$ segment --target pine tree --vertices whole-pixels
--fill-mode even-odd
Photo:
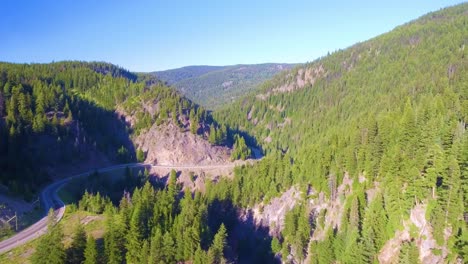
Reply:
[[[155,228],[154,234],[151,239],[150,253],[149,258],[149,263],[159,263],[162,259],[162,254],[163,246],[162,241],[163,237],[159,228]]]
[[[139,263],[145,264],[149,263],[149,248],[148,241],[146,240],[144,240],[143,245],[142,243],[141,250],[139,256]]]
[[[63,238],[63,233],[62,228],[60,224],[55,224],[55,218],[53,210],[51,209],[48,216],[48,230],[46,234],[39,239],[38,244],[35,252],[30,259],[33,264],[60,264],[65,263],[66,256],[66,252],[64,246],[62,242]]]
[[[221,224],[213,240],[213,242],[209,250],[211,253],[214,259],[214,263],[223,263],[225,262],[224,255],[223,253],[227,242],[226,240],[227,236],[226,229],[224,225],[225,224]]]
[[[80,223],[78,223],[75,230],[73,237],[73,240],[70,247],[67,251],[67,263],[77,264],[81,264],[83,262],[84,258],[84,253],[86,246],[86,233],[83,227]]]
[[[179,121],[176,108],[174,105],[174,109],[173,107],[171,113],[172,120],[175,125],[179,126]]]
[[[178,195],[179,189],[177,182],[177,174],[175,170],[173,169],[172,169],[169,176],[167,190],[168,190],[168,194],[171,199],[171,203],[174,203],[176,196]]]
[[[8,82],[6,82],[3,88],[3,92],[5,97],[10,97],[11,95],[11,84]]]
[[[210,127],[210,130],[208,140],[211,144],[215,145],[217,144],[216,135],[217,131],[216,127],[212,124]]]
[[[193,107],[190,112],[189,118],[190,120],[190,129],[191,133],[196,135],[198,130],[199,124],[199,120],[195,112],[195,110]]]
[[[45,123],[43,115],[39,114],[36,114],[34,118],[33,125],[33,132],[37,133],[41,133],[44,132],[45,127]]]
[[[271,242],[271,248],[274,254],[275,253],[279,253],[281,250],[281,243],[279,241],[277,237],[274,237]]]
[[[197,250],[195,252],[193,264],[204,264],[209,263],[207,257],[206,253],[198,246]]]
[[[84,253],[84,264],[97,264],[98,262],[98,254],[97,250],[96,243],[95,239],[90,235],[89,235],[86,242],[86,247]]]
[[[226,125],[222,124],[224,125],[221,125],[221,127],[219,131],[219,144],[226,144],[227,142],[228,134]]]
[[[354,197],[352,200],[351,206],[349,214],[349,220],[350,228],[356,228],[356,229],[359,233],[361,230],[361,210],[360,212],[361,207],[360,202],[358,197]]]
[[[106,232],[104,238],[104,246],[106,259],[106,263],[119,264],[123,262],[126,251],[125,248],[125,244],[126,226],[122,216],[119,214],[113,214],[111,213],[107,215]]]
[[[459,165],[455,157],[451,156],[448,159],[447,173],[447,177],[443,179],[442,190],[440,200],[444,202],[445,215],[445,219],[446,225],[449,220],[456,218],[456,216],[462,213],[460,209],[461,205],[460,202],[462,198],[460,190],[461,184],[461,174]]]
[[[72,119],[72,114],[69,106],[68,101],[67,101],[63,109],[63,111],[65,115],[67,118],[67,120],[71,121]]]
[[[417,127],[415,114],[412,106],[410,98],[408,97],[404,108],[403,113],[401,120],[402,133],[401,140],[401,145],[406,146],[410,145],[411,147],[416,141],[416,137],[418,129]],[[410,152],[408,153],[411,158],[413,157],[415,150],[412,148],[406,148],[405,150]]]
[[[130,222],[130,229],[127,236],[127,241],[126,248],[127,250],[126,259],[128,263],[138,263],[140,259],[141,247],[143,236],[144,229],[143,222],[143,213],[141,208],[141,204],[137,204],[134,209]]]
[[[138,162],[144,162],[145,158],[145,154],[143,150],[139,149],[137,149],[136,157]]]
[[[414,242],[404,242],[401,246],[398,263],[403,264],[415,264],[420,263],[419,258],[419,254],[418,249],[415,244]]]
[[[309,252],[309,254],[311,254],[310,258],[312,261],[312,263],[333,263],[334,259],[333,244],[333,230],[330,229],[327,233],[326,237],[321,241],[316,241],[310,245]]]
[[[236,160],[240,159],[244,160],[250,157],[251,155],[251,151],[246,144],[244,139],[242,136],[236,135],[234,137],[235,140],[232,153],[231,154],[231,160]]]
[[[45,124],[47,120],[45,116],[45,113],[44,100],[43,96],[39,96],[36,101],[36,106],[34,119],[33,124],[33,131],[37,133],[39,133],[43,132],[45,128]]]
[[[166,232],[163,237],[162,244],[162,248],[161,257],[165,262],[166,263],[174,263],[175,261],[175,248],[174,241],[170,233],[168,232]]]
[[[171,230],[174,235],[175,241],[175,257],[177,261],[186,260],[185,256],[184,251],[187,241],[186,237],[187,235],[186,227],[183,224],[182,216],[180,213],[175,219]]]
[[[185,233],[186,235],[184,245],[184,256],[188,259],[192,260],[194,258],[195,252],[197,248],[201,241],[199,232],[195,226],[191,227],[189,227]]]
[[[364,241],[365,249],[365,253],[371,262],[377,261],[376,256],[378,252],[383,246],[387,239],[385,229],[387,222],[387,217],[383,207],[383,201],[382,197],[380,193],[378,193],[367,209],[365,215],[362,226],[362,237]]]

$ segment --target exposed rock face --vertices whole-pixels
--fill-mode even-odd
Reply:
[[[410,236],[409,232],[406,229],[402,231],[398,231],[395,233],[395,237],[387,241],[384,246],[381,250],[379,255],[378,256],[379,263],[396,263],[398,262],[399,250],[400,252],[402,242],[410,240]]]
[[[146,153],[146,158],[145,162],[161,165],[204,165],[223,164],[229,162],[230,156],[230,152],[229,148],[220,146],[213,146],[206,140],[199,136],[195,135],[184,129],[179,128],[171,122],[158,126],[155,124],[148,130],[138,136],[135,140],[136,145]]]
[[[292,187],[285,192],[279,197],[273,198],[269,203],[265,205],[262,203],[254,206],[251,211],[254,222],[256,226],[269,227],[269,231],[270,235],[277,235],[283,230],[284,226],[284,222],[286,213],[293,208],[300,199],[301,193],[296,187]]]
[[[271,94],[286,93],[301,89],[308,85],[313,86],[318,79],[327,76],[327,72],[324,68],[323,65],[319,64],[311,67],[302,68],[298,70],[294,76],[294,72],[289,73],[287,77],[292,79],[291,81],[287,81],[282,85],[274,88],[269,91],[265,94],[259,94],[255,97],[260,100],[266,100]]]
[[[433,237],[432,232],[432,226],[427,221],[425,217],[426,213],[427,205],[423,204],[417,204],[411,211],[410,218],[403,223],[405,229],[396,232],[394,237],[387,242],[382,249],[378,257],[380,263],[396,263],[402,243],[411,239],[410,230],[410,226],[412,225],[416,226],[419,234],[417,238],[414,238],[419,250],[419,258],[422,263],[443,263],[448,253],[446,246],[439,246]],[[433,253],[433,249],[439,249],[443,253],[440,255],[436,255]],[[446,231],[450,233],[450,230]]]
[[[322,65],[317,65],[319,66],[304,69],[304,68],[299,69],[296,76],[294,81],[289,83],[273,89],[273,93],[279,93],[290,92],[304,87],[307,85],[314,85],[315,81],[319,78],[325,75],[326,73]]]
[[[446,247],[442,247],[438,246],[433,236],[433,232],[431,224],[427,222],[425,217],[426,213],[426,204],[417,204],[411,211],[410,217],[410,221],[419,229],[419,236],[416,241],[417,246],[419,247],[420,259],[422,263],[442,263],[447,255],[447,251]],[[438,256],[433,253],[433,249],[442,249],[442,255]]]
[[[336,194],[334,195],[333,199],[326,199],[323,192],[319,193],[317,198],[309,200],[309,206],[311,211],[314,215],[318,215],[322,210],[326,210],[324,222],[324,226],[318,226],[314,232],[310,240],[323,240],[326,232],[329,228],[333,228],[340,229],[344,211],[345,202],[339,198],[344,197],[345,198],[351,194],[352,194],[352,187],[353,181],[347,172],[344,176],[342,184],[339,185],[336,190]]]

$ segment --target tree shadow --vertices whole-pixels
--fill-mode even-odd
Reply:
[[[244,138],[247,145],[251,150],[252,152],[252,159],[260,159],[263,157],[264,153],[262,148],[255,137],[245,131],[242,130],[229,128],[229,134],[233,136],[232,137],[236,134],[237,134]]]
[[[263,156],[263,149],[254,136],[243,130],[236,128],[227,127],[227,141],[224,145],[228,146],[228,147],[232,148],[234,144],[234,135],[238,135],[244,138],[245,141],[247,145],[252,151],[252,157],[250,158],[257,159],[261,159]],[[217,126],[220,126],[220,124],[213,116],[213,111],[209,110],[207,110],[207,111],[209,115],[207,121]]]
[[[224,253],[230,262],[239,263],[279,263],[278,259],[275,258],[274,254],[271,250],[271,242],[272,238],[269,235],[269,228],[256,226],[251,215],[243,217],[241,208],[236,207],[230,200],[220,200],[216,199],[210,203],[208,210],[208,226],[215,233],[223,222],[228,232],[228,246]]]
[[[22,130],[17,130],[12,135],[12,129],[3,119],[0,123],[0,182],[7,186],[13,194],[18,194],[29,200],[33,198],[33,194],[39,192],[45,184],[54,180],[54,174],[76,173],[111,164],[126,163],[136,161],[135,148],[131,140],[129,125],[112,110],[108,110],[92,102],[82,99],[77,96],[69,96],[71,117],[60,111],[50,111],[46,113],[45,127],[40,132],[32,130],[30,125],[24,124]]]
[[[146,167],[144,166],[130,167],[116,169],[111,171],[101,172],[96,171],[78,178],[73,179],[63,187],[66,196],[64,200],[65,204],[69,204],[73,203],[78,204],[85,192],[93,194],[99,193],[101,197],[108,197],[114,205],[118,205],[123,196],[127,193],[132,193],[138,187],[142,187],[147,180],[144,174]]]
[[[82,126],[84,130],[93,142],[92,143],[96,148],[106,154],[113,162],[121,163],[136,162],[136,151],[130,136],[132,130],[129,123],[127,123],[123,117],[118,115],[112,110],[108,110],[97,105],[92,102],[83,100],[78,100],[73,106],[73,111],[79,113],[78,121]],[[125,148],[125,153],[119,153],[119,149],[123,147]]]

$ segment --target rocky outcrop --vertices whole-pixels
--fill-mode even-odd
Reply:
[[[426,204],[417,204],[411,211],[410,218],[403,223],[404,229],[396,232],[394,237],[388,241],[381,250],[378,257],[380,263],[396,263],[402,243],[406,241],[414,240],[419,250],[419,258],[422,263],[429,263],[433,264],[440,263],[444,263],[444,259],[447,257],[448,251],[446,247],[438,245],[433,236],[432,227],[425,217],[427,206]],[[410,228],[412,225],[416,227],[418,232],[417,237],[412,237],[410,233]],[[433,250],[440,250],[442,254],[436,255]],[[450,233],[450,230],[446,231]]]
[[[292,209],[301,198],[301,192],[297,188],[293,186],[285,192],[279,197],[274,198],[269,202],[265,204],[263,202],[256,205],[249,211],[253,219],[254,224],[257,226],[268,227],[270,235],[275,236],[279,235],[282,230],[283,230],[285,217],[287,212]]]
[[[260,100],[266,100],[271,94],[286,93],[301,89],[309,85],[313,86],[317,80],[328,75],[322,64],[304,68],[300,68],[296,73],[292,72],[287,75],[290,81],[285,81],[283,85],[273,88],[264,94],[259,94],[255,97]]]
[[[183,128],[182,129],[171,122],[160,125],[153,124],[151,128],[137,136],[134,141],[138,148],[142,150],[146,153],[146,158],[145,162],[160,165],[206,165],[221,164],[229,162],[230,156],[230,149],[224,146],[213,146],[206,140],[200,136],[195,135]]]

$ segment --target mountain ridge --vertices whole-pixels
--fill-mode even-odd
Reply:
[[[298,64],[274,63],[265,63],[261,64],[242,64],[223,66],[188,66],[170,70],[150,73],[158,78],[173,86],[189,98],[209,109],[214,109],[225,104],[227,104],[251,90],[257,85],[278,73],[284,70],[295,67]]]
[[[161,82],[149,88],[143,80],[136,83],[83,71],[71,78],[43,75],[53,99],[46,104],[50,133],[80,115],[76,102],[60,100],[61,96],[68,99],[60,88],[81,83],[73,94],[93,107],[117,113],[117,121],[128,125],[115,130],[129,133],[136,149],[126,151],[117,138],[109,137],[110,144],[94,133],[88,139],[90,146],[109,147],[117,159],[140,153],[147,162],[179,162],[179,156],[188,155],[180,151],[175,158],[170,149],[160,157],[160,149],[199,140],[208,141],[213,146],[234,146],[230,158],[250,156],[246,143],[262,146],[265,156],[257,162],[236,167],[230,177],[219,177],[189,170],[186,175],[166,167],[159,177],[151,177],[148,171],[125,170],[122,182],[101,181],[97,172],[88,181],[73,185],[80,195],[84,186],[88,190],[78,204],[79,213],[100,214],[106,218],[105,232],[89,240],[103,239],[104,248],[88,247],[103,253],[102,262],[131,263],[164,261],[168,262],[219,263],[230,262],[251,263],[464,263],[468,258],[468,79],[468,2],[425,15],[384,34],[275,75],[255,88],[248,89],[235,101],[216,111],[208,111]],[[3,142],[29,131],[33,125],[37,130],[43,115],[40,107],[21,107],[40,100],[38,84],[27,81],[23,87],[17,84],[15,71],[5,72],[0,63],[0,94],[7,99]],[[38,244],[34,259],[48,259],[47,245],[63,245],[58,224]],[[188,157],[189,162],[209,164],[217,159],[202,148],[194,157]],[[0,144],[0,157],[10,157],[9,149]],[[52,133],[54,142],[70,141],[63,131],[59,139]],[[78,234],[66,252],[77,251]],[[197,77],[209,75],[206,68],[199,71]],[[171,141],[175,137],[188,136],[179,143]],[[90,120],[98,120],[92,110],[88,115]],[[30,69],[20,69],[19,73],[36,73]],[[115,135],[114,131],[101,127],[106,134]],[[222,98],[224,91],[212,98]],[[12,82],[3,86],[5,78]],[[109,186],[116,189],[102,191]]]
[[[409,263],[423,262],[458,261],[466,257],[467,229],[463,216],[466,212],[468,196],[467,139],[468,108],[467,49],[468,4],[464,3],[422,16],[391,31],[277,75],[235,102],[214,113],[216,118],[234,128],[251,134],[267,153],[260,165],[239,172],[232,182],[222,182],[234,186],[232,196],[242,208],[268,206],[271,199],[282,195],[293,187],[302,191],[303,200],[286,214],[284,229],[276,238],[274,252],[281,255],[283,261],[292,260],[300,262],[306,259],[320,263],[341,262],[376,262],[391,263],[410,257]],[[342,225],[336,226],[330,224],[337,213]],[[347,193],[340,192],[344,182],[348,182]],[[428,225],[422,225],[415,218],[424,218]],[[418,223],[416,230],[411,231],[410,223]],[[424,238],[414,233],[427,232]],[[394,241],[394,246],[385,246],[388,241]],[[432,231],[423,231],[422,226],[426,226]],[[397,250],[390,255],[388,248]],[[317,237],[309,235],[317,230]],[[373,221],[377,217],[383,221]],[[400,237],[401,232],[408,236]]]
[[[11,188],[13,193],[21,193],[28,197],[38,190],[40,186],[58,174],[63,174],[72,167],[81,170],[118,163],[136,161],[138,154],[143,160],[148,153],[154,159],[150,162],[156,162],[155,152],[145,147],[143,153],[136,141],[137,136],[147,133],[153,128],[153,134],[160,135],[160,127],[172,124],[184,135],[188,133],[191,140],[185,143],[196,142],[204,145],[207,152],[211,149],[233,144],[226,128],[214,122],[209,113],[150,75],[133,73],[109,63],[98,62],[65,61],[46,64],[26,64],[0,63],[0,136],[2,140],[0,144],[0,166],[2,170],[0,181]],[[230,161],[230,147],[224,147],[222,161]],[[215,138],[210,139],[211,131],[218,134]],[[189,157],[188,153],[182,152],[181,157]],[[164,135],[158,139],[164,140]]]

